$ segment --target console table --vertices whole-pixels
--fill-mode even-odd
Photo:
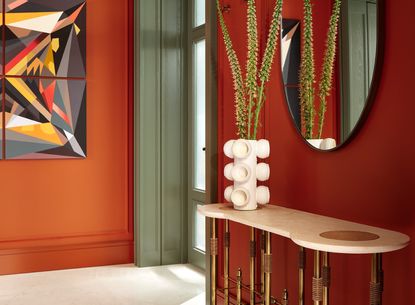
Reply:
[[[261,206],[255,211],[240,211],[233,209],[230,204],[209,204],[198,208],[199,212],[205,216],[212,218],[211,242],[210,247],[212,280],[211,285],[212,293],[211,304],[216,305],[216,257],[218,253],[218,242],[216,234],[216,219],[225,220],[224,252],[224,287],[225,305],[229,303],[229,281],[235,282],[237,290],[236,296],[238,305],[243,304],[241,298],[241,289],[243,288],[241,270],[239,270],[235,281],[229,277],[229,246],[230,242],[229,221],[237,222],[251,227],[250,254],[250,286],[245,288],[250,289],[250,304],[255,305],[257,296],[261,297],[261,304],[267,305],[274,304],[288,304],[288,297],[285,292],[280,301],[270,295],[271,255],[271,233],[290,239],[300,247],[299,256],[299,305],[304,305],[304,283],[305,249],[314,250],[314,273],[312,285],[312,294],[314,305],[328,305],[328,298],[330,278],[329,253],[362,254],[372,254],[372,259],[370,291],[370,305],[381,305],[383,286],[382,253],[399,250],[407,246],[411,239],[405,234],[384,229],[305,212],[274,205]],[[262,230],[261,255],[261,290],[256,292],[255,273],[255,264],[256,248],[255,233],[256,229]]]

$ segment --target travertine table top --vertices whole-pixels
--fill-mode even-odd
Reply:
[[[333,218],[305,212],[274,205],[270,205],[260,206],[257,210],[251,211],[240,211],[233,209],[231,205],[227,204],[209,204],[198,208],[199,212],[208,217],[220,219],[225,219],[266,231],[291,239],[295,243],[306,248],[316,250],[334,253],[365,254],[390,252],[404,248],[409,244],[410,240],[409,236],[398,232]]]

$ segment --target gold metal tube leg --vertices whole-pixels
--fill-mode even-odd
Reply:
[[[371,275],[370,290],[370,305],[381,305],[382,303],[383,279],[382,262],[382,258],[381,254],[373,254],[372,257]]]
[[[300,246],[299,257],[299,305],[304,305],[304,288],[305,274],[306,254],[305,248],[301,247]]]
[[[329,257],[329,253],[325,252],[323,252],[323,262],[322,271],[323,291],[323,305],[328,305],[329,303],[329,295],[330,279],[331,281],[330,274]]]
[[[265,289],[264,296],[265,300],[264,301],[265,305],[270,305],[271,299],[271,290],[270,292],[271,284],[272,260],[271,251],[271,234],[268,232],[266,232],[266,239],[264,267],[265,277]]]
[[[263,300],[262,300],[261,304],[264,304],[263,299],[264,301],[265,293],[265,273],[264,269],[265,263],[265,248],[266,244],[265,239],[265,231],[261,231],[260,247],[261,249],[261,274],[260,272],[261,277],[260,282],[261,280],[261,287],[260,292]]]
[[[384,290],[384,273],[382,265],[382,255],[380,252],[377,256],[378,276],[380,284],[380,300],[379,304],[382,305],[382,294]]]
[[[314,304],[315,305],[319,305],[322,300],[322,279],[320,273],[320,253],[319,251],[315,251],[314,256],[314,273],[312,285],[312,296]]]
[[[229,304],[229,256],[230,242],[229,221],[225,219],[225,227],[224,248],[224,304],[227,305]]]
[[[242,272],[240,268],[239,267],[237,274],[237,305],[241,305],[241,298],[242,282]]]
[[[216,270],[217,248],[216,225],[216,219],[212,218],[211,239],[210,249],[211,259],[211,303],[212,305],[216,305]]]
[[[250,251],[250,305],[255,305],[255,265],[256,249],[255,232],[256,232],[255,228],[251,227]]]

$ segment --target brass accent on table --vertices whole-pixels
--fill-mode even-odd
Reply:
[[[224,304],[227,305],[229,304],[229,259],[230,239],[229,224],[229,220],[225,220],[225,227],[224,248]]]
[[[237,305],[241,305],[242,304],[241,301],[242,283],[242,272],[240,268],[239,268],[237,272]]]
[[[323,294],[323,305],[328,305],[329,303],[329,290],[331,277],[330,274],[329,257],[329,253],[325,252],[323,252],[323,259],[322,274]]]
[[[368,232],[360,231],[328,231],[320,234],[321,237],[328,239],[338,240],[345,241],[365,241],[376,240],[380,238],[379,235]]]
[[[255,228],[251,227],[250,251],[250,305],[255,305],[255,274],[256,244],[255,235],[256,231]]]
[[[211,305],[216,305],[216,262],[217,248],[216,227],[216,219],[212,217],[211,240]]]
[[[312,279],[312,300],[313,298],[314,305],[319,305],[322,300],[322,279],[320,273],[320,251],[315,251],[314,254],[314,275]]]
[[[382,303],[383,281],[382,258],[382,254],[372,254],[371,272],[370,293],[370,305],[381,305]]]
[[[304,305],[304,290],[305,274],[306,256],[306,252],[304,247],[300,247],[299,256],[299,305]]]
[[[261,267],[260,278],[261,276],[260,282],[261,280],[260,287],[260,291],[262,298],[262,300],[261,305],[265,304],[264,303],[263,301],[265,292],[265,273],[264,269],[265,253],[265,248],[266,244],[265,239],[265,231],[262,230],[261,233],[260,243],[261,255]]]
[[[264,269],[265,275],[264,286],[265,284],[264,299],[265,297],[264,304],[266,305],[270,305],[271,299],[271,275],[272,267],[271,258],[272,260],[271,251],[271,235],[270,231],[265,233],[266,237],[265,253],[264,258]]]

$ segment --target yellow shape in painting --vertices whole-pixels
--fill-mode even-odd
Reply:
[[[55,52],[57,52],[60,46],[59,38],[53,38],[51,42],[52,50]]]
[[[18,127],[16,128],[20,128],[23,133],[30,133],[34,131],[35,129],[34,125],[25,125],[27,126]]]
[[[53,54],[52,47],[50,47],[46,56],[44,64],[46,64],[45,65],[53,75],[56,75],[55,69],[54,58]]]
[[[38,124],[34,125],[24,126],[9,128],[9,130],[15,131],[15,132],[29,136],[40,140],[46,142],[52,143],[58,145],[63,145],[63,144],[60,138],[55,129],[51,123],[41,123],[43,124]]]
[[[40,128],[43,133],[49,135],[56,134],[54,129],[51,123],[47,123],[43,124],[40,124]]]
[[[17,78],[8,78],[8,80],[13,87],[21,94],[22,94],[27,101],[31,103],[32,103],[36,100],[36,96],[33,94],[31,90],[24,82]]]
[[[74,27],[76,32],[76,35],[78,35],[80,31],[81,31],[79,27],[74,23]]]
[[[10,13],[6,13],[5,16],[5,24],[8,25],[12,23],[23,21],[25,20],[48,16],[56,14],[58,12],[54,11],[56,12],[28,12]]]
[[[43,65],[43,63],[39,60],[41,59],[35,58],[32,63],[28,66],[27,71],[28,75],[29,74],[33,71],[33,73],[34,75],[37,71],[42,69]]]

